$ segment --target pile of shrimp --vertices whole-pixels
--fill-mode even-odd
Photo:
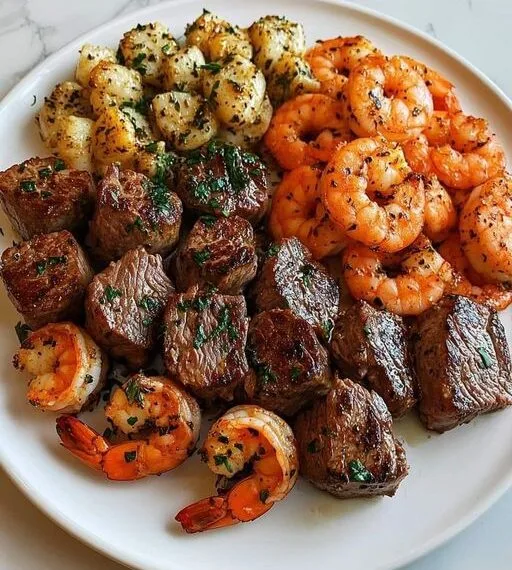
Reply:
[[[486,120],[466,114],[452,83],[439,73],[411,57],[384,54],[365,37],[337,37],[319,42],[305,54],[319,85],[319,91],[292,98],[276,110],[264,139],[266,146],[284,172],[273,198],[268,228],[274,239],[295,236],[319,259],[340,254],[344,279],[352,296],[400,315],[418,315],[448,294],[462,294],[501,311],[512,302],[512,178],[506,171],[506,157],[502,146]]]

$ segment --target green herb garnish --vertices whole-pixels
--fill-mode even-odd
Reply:
[[[264,504],[265,504],[270,494],[269,490],[267,489],[262,489],[259,494],[260,501]]]
[[[219,73],[222,68],[222,64],[215,62],[210,62],[203,65],[201,65],[201,70],[202,69],[206,70],[215,74]]]
[[[486,369],[491,367],[493,363],[493,360],[487,351],[484,347],[478,347],[477,350],[481,358],[482,363],[482,367]]]
[[[308,287],[311,285],[311,279],[315,269],[313,265],[308,263],[304,264],[300,269],[301,278],[305,286]]]
[[[141,75],[145,75],[147,71],[146,67],[143,63],[146,58],[147,57],[145,53],[140,52],[133,60],[132,63],[132,68],[138,71]]]
[[[135,450],[133,451],[125,452],[124,454],[125,462],[128,463],[129,463],[135,460],[137,455],[136,451]]]
[[[207,227],[210,228],[214,226],[218,218],[212,215],[204,215],[199,218],[202,223]]]
[[[136,422],[137,424],[138,418],[134,416],[132,416],[127,419],[127,423],[131,426],[134,426]]]
[[[127,382],[124,389],[127,399],[130,404],[135,403],[140,407],[144,407],[144,396],[143,391],[138,383],[136,379],[132,379]]]
[[[193,252],[192,256],[194,261],[197,265],[202,266],[205,262],[209,260],[211,256],[211,253],[208,247],[198,251]]]
[[[26,340],[28,336],[32,331],[31,327],[28,325],[19,321],[15,326],[15,331],[20,343],[22,343]]]
[[[122,292],[119,290],[113,287],[110,284],[105,287],[103,299],[110,303],[111,303],[117,298],[123,297],[122,296]]]
[[[85,384],[89,384],[93,382],[94,380],[93,376],[89,374],[86,374],[84,378],[84,380]]]
[[[32,193],[36,191],[36,184],[34,180],[24,180],[20,182],[20,188],[23,192],[28,193]]]
[[[373,475],[366,468],[359,459],[355,460],[351,460],[348,465],[349,469],[349,480],[355,482],[371,482],[373,479]]]
[[[64,170],[66,168],[66,164],[65,163],[62,159],[58,158],[57,158],[54,165],[54,169],[56,172]]]
[[[213,455],[214,461],[216,466],[223,465],[224,465],[226,469],[229,473],[233,472],[232,468],[230,464],[227,456],[223,454]]]
[[[38,170],[38,173],[39,177],[44,178],[44,179],[50,177],[52,173],[52,169],[50,167],[46,167]]]

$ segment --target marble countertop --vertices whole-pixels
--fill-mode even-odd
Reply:
[[[512,36],[510,29],[512,18],[512,2],[507,0],[381,0],[361,0],[357,3],[396,17],[434,36],[464,56],[488,75],[508,96],[512,98],[512,71],[509,58],[512,53]],[[3,55],[0,70],[0,99],[31,69],[64,44],[92,28],[117,16],[159,2],[152,0],[0,0],[0,51]],[[102,557],[72,538],[37,511],[0,470],[0,570],[63,570],[72,569],[121,570],[121,566]],[[512,541],[508,538],[512,520],[512,491],[509,491],[495,506],[464,532],[433,553],[409,566],[408,570],[477,570],[492,566],[494,570],[510,570],[512,558]]]

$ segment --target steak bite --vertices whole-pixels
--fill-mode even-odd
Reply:
[[[265,165],[257,156],[242,150],[236,146],[218,141],[213,141],[206,145],[189,153],[177,170],[175,179],[176,191],[187,208],[210,214],[228,216],[236,214],[249,220],[252,224],[256,224],[266,213],[269,203],[269,184]]]
[[[104,270],[95,276],[88,288],[86,299],[86,328],[99,345],[115,358],[123,359],[133,369],[138,369],[147,363],[155,347],[158,326],[168,297],[174,290],[173,285],[164,272],[160,255],[150,255],[144,248],[140,247],[126,253],[119,261],[112,263]]]
[[[328,274],[324,267],[313,259],[309,251],[296,237],[283,239],[267,249],[267,258],[263,265],[259,276],[251,292],[251,296],[258,311],[263,311],[275,308],[288,308],[315,328],[319,335],[329,338],[338,312],[339,292],[336,280]]]
[[[416,403],[415,390],[416,380],[411,356],[408,344],[407,332],[402,318],[387,311],[379,311],[364,301],[359,301],[339,315],[334,328],[331,341],[331,353],[342,374],[365,384],[369,389],[373,389],[382,397],[391,413],[395,417],[399,417]]]
[[[22,314],[27,324],[33,328],[38,328],[48,323],[66,320],[79,320],[83,313],[83,302],[87,286],[93,277],[93,272],[81,247],[69,231],[65,230],[59,232],[38,235],[27,241],[6,249],[2,255],[0,272],[9,297],[18,312]]]
[[[175,293],[170,296],[165,312],[164,321],[165,328],[163,354],[166,367],[171,377],[175,378],[198,397],[209,399],[219,398],[232,401],[234,391],[242,381],[248,370],[248,366],[245,351],[248,323],[244,296],[232,296],[216,293],[212,288],[201,292],[198,287],[193,287],[185,293]]]
[[[231,216],[227,218],[217,218],[208,214],[199,218],[183,243],[178,252],[176,259],[176,284],[180,290],[185,290],[196,283],[201,286],[209,283],[213,284],[222,292],[228,294],[239,294],[247,283],[253,279],[257,270],[257,260],[253,230],[251,224],[246,220],[238,216]]]
[[[274,309],[256,315],[250,323],[247,346],[247,354],[251,368],[244,382],[245,399],[284,416],[292,416],[311,400],[328,392],[332,382],[327,350],[321,345],[313,328],[305,321],[289,310]]]
[[[409,472],[404,448],[393,434],[391,416],[380,396],[349,380],[338,378],[327,396],[314,402],[312,407],[300,413],[296,420],[294,432],[298,442],[300,470],[303,476],[316,486],[340,498],[362,497],[380,495],[393,496],[401,482]]]
[[[117,165],[110,165],[99,185],[96,208],[90,227],[89,242],[96,257],[104,261],[116,260],[129,250],[143,245],[151,253],[158,253],[165,257],[178,242],[183,208],[180,199],[164,185],[154,183],[144,175],[130,170],[120,171]]]
[[[66,229],[76,233],[86,228],[86,223],[92,211],[95,190],[91,175],[86,171],[67,169],[63,160],[53,157],[46,158],[31,158],[0,173],[0,198],[3,208],[13,227],[23,239],[28,239],[37,234],[55,232]]]
[[[465,297],[451,295],[419,316],[414,337],[414,347],[420,396],[420,416],[427,429],[443,432],[470,421],[478,415],[496,410],[512,404],[512,366],[504,328],[496,312]]]

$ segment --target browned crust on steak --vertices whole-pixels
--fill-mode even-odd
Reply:
[[[285,416],[292,416],[313,399],[327,393],[332,383],[332,378],[327,351],[323,347],[317,337],[313,328],[305,321],[289,310],[275,309],[256,315],[250,323],[247,346],[248,359],[251,367],[244,384],[246,399],[265,408]]]
[[[56,322],[64,320],[81,320],[83,313],[83,303],[86,289],[93,276],[93,272],[81,247],[69,231],[64,230],[59,232],[38,235],[29,240],[7,249],[3,252],[0,272],[10,299],[18,312],[22,314],[27,324],[33,328],[38,328],[50,322]]]
[[[340,498],[362,497],[377,495],[393,496],[401,482],[408,472],[408,467],[404,448],[392,432],[392,419],[382,399],[374,392],[369,392],[363,387],[347,379],[337,379],[327,396],[314,402],[311,408],[300,413],[295,424],[295,434],[298,442],[300,470],[303,476],[316,486]]]
[[[76,233],[83,230],[92,211],[95,191],[91,175],[87,172],[66,168],[62,160],[54,157],[42,158],[35,157],[15,165],[0,173],[0,198],[3,208],[13,227],[23,239],[28,239],[37,234],[54,232],[66,229]]]
[[[418,317],[415,338],[415,355],[420,394],[420,417],[428,429],[443,432],[470,421],[478,415],[512,405],[512,370],[509,349],[504,329],[496,312],[465,297],[454,296],[448,297]]]
[[[416,379],[408,343],[407,331],[402,318],[387,311],[379,311],[364,301],[359,301],[339,315],[334,329],[331,342],[331,352],[336,363],[343,375],[364,383],[371,389],[375,390],[384,400],[393,417],[399,417],[416,404],[415,390]]]

